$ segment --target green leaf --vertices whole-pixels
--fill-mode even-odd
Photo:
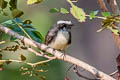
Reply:
[[[101,12],[102,16],[106,17],[111,16],[111,13],[109,12],[102,12],[102,14]]]
[[[68,4],[69,2],[72,7],[70,9],[71,14],[80,22],[85,22],[86,16],[86,15],[83,9],[78,7],[73,4],[71,0],[67,0],[68,2]]]
[[[60,12],[59,11],[59,9],[55,8],[52,9],[51,8],[49,12],[54,13]]]
[[[41,42],[43,42],[44,40],[43,36],[40,34],[40,32],[37,31],[32,31],[36,37],[37,40],[36,41],[39,42],[41,38]],[[37,38],[37,37],[39,37]],[[38,39],[38,38],[40,38]]]
[[[7,5],[8,2],[4,0],[0,0],[0,6],[3,10],[4,9],[8,6]]]
[[[10,10],[13,10],[17,8],[17,0],[10,0],[9,4],[10,6]]]
[[[16,18],[22,16],[24,14],[23,11],[17,9],[13,9],[15,10],[12,10],[12,14],[13,18]]]
[[[90,12],[89,16],[90,14],[89,19],[91,19],[96,18],[96,14],[97,15],[99,11],[97,10],[95,11]]]
[[[66,14],[70,12],[66,9],[64,8],[61,8],[60,11],[61,13]]]
[[[21,61],[25,61],[26,59],[26,57],[24,55],[20,54],[20,59]]]
[[[43,0],[27,0],[27,3],[28,5],[41,3]]]

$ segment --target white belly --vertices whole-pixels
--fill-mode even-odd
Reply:
[[[67,47],[67,45],[69,37],[69,33],[65,31],[59,31],[57,37],[56,35],[56,40],[53,40],[55,41],[50,43],[52,44],[47,45],[55,49],[61,50],[65,50],[63,49]]]

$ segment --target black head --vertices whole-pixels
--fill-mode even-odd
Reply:
[[[71,28],[73,25],[71,21],[67,21],[61,20],[59,21],[57,21],[57,25],[59,26],[56,26],[60,28],[58,29],[64,29],[62,28],[70,29],[71,29]]]

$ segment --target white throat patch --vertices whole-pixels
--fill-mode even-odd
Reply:
[[[68,40],[70,37],[68,32],[64,31],[60,30],[62,31],[59,31],[53,43],[52,41],[51,44],[47,45],[55,49],[62,50],[66,48],[67,46]]]

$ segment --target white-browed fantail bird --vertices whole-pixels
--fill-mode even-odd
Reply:
[[[71,21],[67,21],[62,20],[58,21],[57,22],[52,28],[51,26],[51,28],[48,32],[45,38],[45,44],[54,49],[63,51],[70,43],[71,45],[71,28],[73,25]]]

